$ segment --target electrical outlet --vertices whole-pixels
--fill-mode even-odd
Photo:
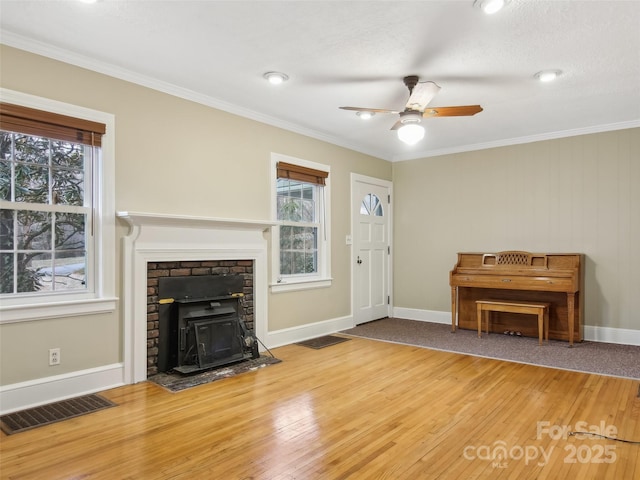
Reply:
[[[49,349],[49,365],[51,366],[60,364],[60,348],[51,348],[53,349]]]

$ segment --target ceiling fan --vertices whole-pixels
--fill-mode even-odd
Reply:
[[[403,111],[356,107],[338,107],[342,109],[373,114],[380,113],[400,114],[400,119],[392,126],[391,130],[397,130],[399,138],[406,143],[415,144],[424,137],[424,128],[420,125],[422,118],[461,116],[471,116],[482,111],[482,107],[477,105],[439,107],[428,107],[428,105],[442,87],[431,81],[419,82],[419,76],[412,75],[404,78],[404,83],[409,90],[409,98]]]

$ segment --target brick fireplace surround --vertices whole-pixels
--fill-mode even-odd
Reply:
[[[153,297],[148,275],[160,275],[159,271],[166,270],[168,274],[184,274],[189,270],[191,274],[221,273],[223,268],[253,270],[253,331],[263,342],[267,335],[267,291],[268,287],[266,231],[273,226],[272,222],[129,212],[118,212],[117,216],[128,224],[130,231],[123,241],[122,289],[123,325],[123,366],[125,383],[136,383],[144,380],[154,371],[149,359],[149,341],[156,336],[153,313],[154,307],[149,298]]]
[[[158,287],[160,278],[167,277],[179,277],[221,275],[241,275],[243,279],[243,309],[238,312],[248,329],[254,330],[253,301],[253,260],[218,260],[214,261],[158,262],[147,262],[147,376],[158,374],[158,361],[160,328],[159,323],[159,296]]]

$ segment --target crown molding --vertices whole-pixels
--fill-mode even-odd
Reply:
[[[419,159],[488,149],[557,139],[566,138],[574,136],[586,135],[640,127],[640,119],[610,124],[597,125],[586,127],[521,137],[497,140],[497,141],[457,146],[458,147],[412,153],[411,155],[399,155],[393,157],[392,162],[415,160]]]
[[[160,80],[133,72],[129,70],[57,47],[5,30],[0,38],[0,42],[8,46],[23,50],[119,79],[226,112],[285,130],[390,162],[398,162],[500,147],[617,130],[640,127],[640,119],[612,124],[599,125],[522,137],[497,140],[492,142],[479,143],[434,150],[414,151],[409,154],[391,155],[365,148],[336,137],[264,114]]]
[[[126,69],[57,47],[4,30],[0,39],[0,42],[5,45],[66,63],[132,83],[200,104],[302,135],[378,158],[390,161],[392,158],[384,158],[378,152],[347,142],[342,139],[275,118],[207,95],[147,76],[136,73]]]

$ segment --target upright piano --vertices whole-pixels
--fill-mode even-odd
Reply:
[[[452,313],[452,332],[456,332],[456,326],[465,329],[477,329],[476,300],[487,299],[545,302],[550,303],[549,322],[549,339],[567,340],[570,346],[583,340],[583,325],[582,316],[584,301],[584,254],[566,253],[533,253],[521,251],[504,251],[496,253],[458,253],[458,260],[450,274]],[[492,332],[518,331],[524,335],[537,337],[537,324],[533,322],[523,322],[520,314],[501,312],[495,312],[492,317]]]

